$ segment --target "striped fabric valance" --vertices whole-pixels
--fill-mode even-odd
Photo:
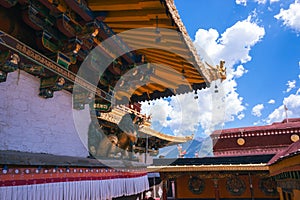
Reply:
[[[0,168],[0,195],[1,199],[21,200],[25,199],[32,200],[38,200],[42,199],[47,200],[72,199],[77,200],[88,199],[86,200],[99,199],[111,199],[117,197],[138,194],[149,189],[147,174],[144,170],[123,170],[86,168],[49,168],[45,169],[35,168]]]

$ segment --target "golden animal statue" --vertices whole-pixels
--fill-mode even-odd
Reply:
[[[89,148],[90,156],[96,158],[114,158],[118,157],[127,159],[133,157],[133,147],[137,140],[137,134],[139,126],[143,123],[143,120],[139,119],[136,115],[132,114],[125,114],[120,121],[117,128],[104,128],[99,125],[98,121],[92,120],[89,128],[88,135],[88,144]]]
[[[217,77],[221,79],[221,81],[222,81],[226,79],[226,67],[224,66],[225,62],[226,61],[221,60],[219,65],[216,65],[216,67],[211,66],[211,65],[206,62],[205,62],[207,66],[209,66],[210,69],[214,71],[217,71],[219,77]]]

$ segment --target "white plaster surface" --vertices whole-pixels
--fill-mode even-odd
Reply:
[[[0,150],[14,150],[27,152],[44,153],[48,153],[58,155],[64,155],[86,157],[88,154],[86,147],[87,141],[87,130],[90,119],[85,117],[80,125],[82,131],[78,134],[73,118],[72,99],[71,94],[65,91],[59,91],[54,93],[54,97],[49,99],[45,99],[38,96],[40,82],[39,78],[33,76],[21,70],[19,77],[17,72],[9,73],[6,82],[0,83]],[[82,111],[87,114],[88,110]],[[81,114],[76,111],[77,116]]]

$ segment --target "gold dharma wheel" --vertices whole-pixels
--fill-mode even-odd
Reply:
[[[237,140],[237,144],[241,146],[245,144],[245,139],[241,138],[238,138]]]
[[[297,142],[299,139],[299,135],[295,134],[293,134],[293,136],[292,134],[290,138],[292,142]]]

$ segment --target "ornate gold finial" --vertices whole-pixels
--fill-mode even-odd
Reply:
[[[225,80],[226,78],[226,67],[224,66],[225,62],[224,60],[221,60],[219,65],[216,65],[216,67],[211,66],[211,65],[206,62],[205,62],[208,67],[209,65],[209,68],[217,73],[217,77],[215,78],[221,79],[221,81]]]
[[[224,66],[225,62],[226,61],[222,60],[220,62],[220,66],[217,65],[217,69],[219,74],[221,78],[221,82],[222,81],[226,79],[226,67]]]

